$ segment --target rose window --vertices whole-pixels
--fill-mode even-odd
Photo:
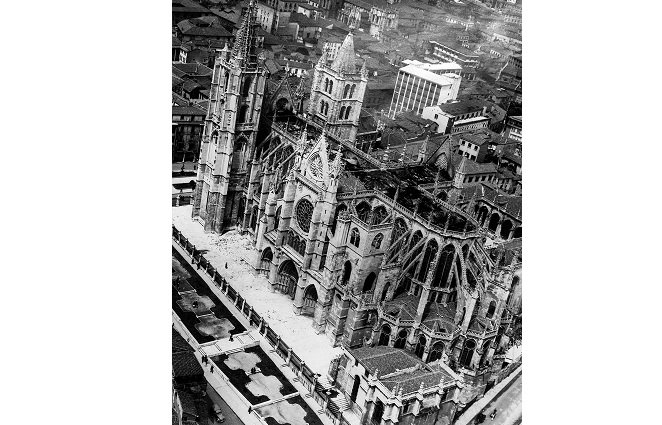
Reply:
[[[311,159],[310,163],[310,167],[309,167],[312,174],[316,179],[322,179],[322,161],[319,155],[320,154],[315,154]]]
[[[313,209],[313,205],[310,201],[303,199],[297,204],[296,209],[296,216],[297,222],[299,226],[303,231],[308,232],[310,228],[311,221]]]

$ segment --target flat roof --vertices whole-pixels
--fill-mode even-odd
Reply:
[[[477,117],[467,118],[467,119],[455,121],[454,125],[456,126],[481,121],[488,120],[490,119],[488,117],[480,116]]]
[[[478,55],[469,49],[466,48],[455,43],[446,43],[432,40],[429,42],[444,48],[450,49],[469,57],[478,59]]]
[[[448,78],[444,76],[440,75],[418,67],[414,65],[408,65],[399,69],[399,71],[413,75],[439,85],[446,86],[452,85],[452,81]]]
[[[411,60],[407,59],[402,61],[404,63],[408,65],[414,65],[423,69],[434,71],[445,70],[462,70],[462,67],[458,64],[454,62],[438,63],[429,63],[421,62],[417,60]]]

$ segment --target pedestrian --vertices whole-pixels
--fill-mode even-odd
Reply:
[[[194,301],[192,304],[192,306],[194,309],[198,307],[198,301]]]
[[[252,406],[249,406],[248,409],[248,410],[249,415],[252,411]]]
[[[225,269],[228,269],[228,265],[226,261],[225,265]]]
[[[213,363],[210,367],[210,373],[212,373],[213,375],[214,369]]]
[[[229,336],[229,341],[232,342],[233,340],[233,336],[231,333]]]

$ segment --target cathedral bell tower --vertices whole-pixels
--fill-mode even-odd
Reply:
[[[219,232],[240,222],[246,207],[244,194],[247,190],[265,86],[266,72],[264,65],[264,56],[256,54],[255,30],[256,1],[252,0],[243,16],[232,50],[225,47],[215,59],[209,105],[203,133],[192,215],[203,223],[205,231]]]
[[[343,139],[354,140],[357,133],[360,113],[367,84],[367,70],[364,63],[360,70],[357,70],[352,33],[350,31],[344,40],[335,59],[329,66],[326,51],[321,56],[314,70],[308,113],[314,122],[326,128],[329,133]]]

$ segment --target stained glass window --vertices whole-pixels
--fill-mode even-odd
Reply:
[[[300,200],[296,207],[296,214],[297,222],[299,226],[303,231],[308,232],[310,228],[311,221],[313,209],[313,206],[311,202],[305,199]]]
[[[322,161],[319,155],[320,154],[316,154],[311,158],[310,163],[310,170],[313,175],[316,179],[321,179],[322,177]]]

